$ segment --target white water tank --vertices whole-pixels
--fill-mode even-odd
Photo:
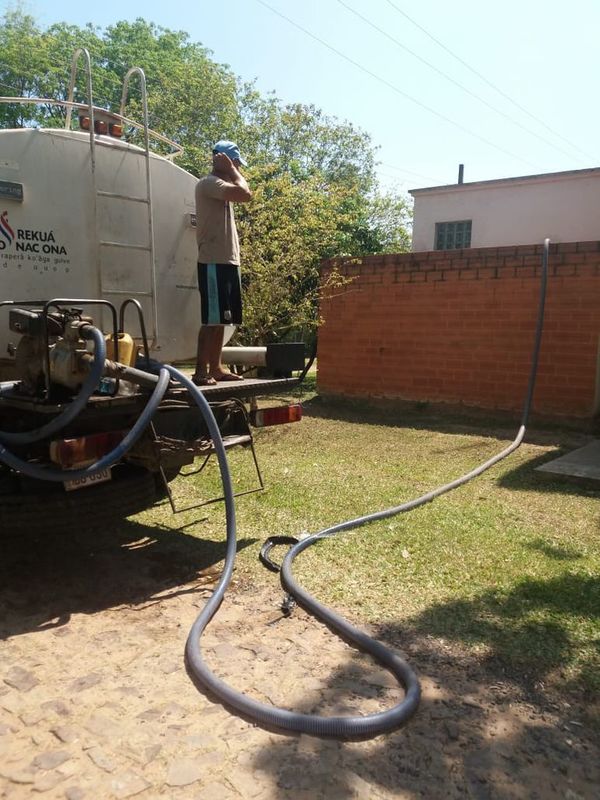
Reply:
[[[127,294],[152,293],[152,270],[148,250],[148,205],[139,199],[146,195],[146,156],[144,150],[108,136],[95,136],[95,174],[91,167],[90,134],[62,129],[20,129],[0,131],[0,300],[43,300],[61,297],[88,298],[103,297],[119,306]],[[150,154],[150,165],[155,252],[157,332],[151,355],[163,361],[182,361],[194,358],[200,317],[200,304],[197,286],[194,191],[197,179],[161,156]],[[0,362],[6,359],[7,344],[16,337],[8,331],[8,310],[0,308]],[[144,308],[149,340],[153,338],[154,330],[151,296],[136,295]],[[140,335],[134,308],[128,308],[124,328],[134,336]],[[92,308],[87,312],[107,331],[112,330],[109,314]],[[124,195],[129,200],[100,193]]]

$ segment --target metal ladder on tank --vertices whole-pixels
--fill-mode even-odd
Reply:
[[[131,76],[135,74],[139,76],[142,100],[145,172],[145,193],[139,196],[101,190],[97,186],[95,128],[90,54],[86,48],[80,48],[75,51],[72,62],[68,99],[72,104],[76,76],[79,59],[82,55],[85,59],[88,100],[88,112],[90,123],[90,149],[92,178],[94,227],[96,234],[96,267],[98,296],[102,299],[106,295],[140,298],[149,298],[151,306],[152,332],[150,347],[156,347],[158,339],[158,319],[156,281],[156,267],[150,160],[149,133],[146,82],[144,71],[139,67],[130,68],[124,78],[119,115],[123,119],[128,96],[129,83]],[[145,244],[100,239],[98,233],[98,198],[110,199],[145,205],[147,213],[147,243]],[[102,252],[106,249],[117,249],[146,252],[148,258],[150,274],[150,291],[129,291],[114,287],[104,285],[102,273]],[[68,105],[65,128],[70,130],[72,105]]]

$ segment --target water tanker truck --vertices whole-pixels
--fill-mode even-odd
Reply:
[[[66,109],[64,128],[25,128],[0,130],[0,528],[70,527],[89,510],[96,521],[139,512],[165,493],[178,511],[168,482],[197,457],[209,459],[213,446],[201,416],[182,385],[172,379],[152,417],[146,420],[141,436],[107,469],[71,480],[67,479],[118,449],[141,417],[159,381],[160,364],[193,361],[200,317],[197,283],[194,192],[197,179],[173,163],[182,148],[149,128],[144,71],[133,67],[125,77],[120,112],[111,112],[93,105],[89,54],[81,48],[74,54],[68,99],[4,97],[1,104],[52,104]],[[297,405],[258,411],[255,397],[295,386],[305,373],[304,345],[293,343],[253,348],[224,348],[224,360],[253,371],[246,380],[202,387],[227,445],[247,445],[254,458],[258,490],[262,485],[250,425],[292,421],[302,415]],[[139,123],[124,116],[130,80],[139,80],[144,120]],[[88,99],[84,104],[73,101],[77,66],[84,60]],[[136,131],[140,145],[127,141],[127,131]],[[158,141],[167,152],[162,156],[152,149]],[[61,473],[62,479],[46,479],[52,471]]]

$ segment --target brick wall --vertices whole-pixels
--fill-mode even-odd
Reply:
[[[323,291],[318,353],[318,386],[323,394],[458,403],[490,409],[520,410],[525,396],[538,307],[542,245],[412,253],[336,260],[323,264],[322,279],[336,266],[350,281],[341,288]],[[589,417],[596,412],[600,325],[600,241],[551,244],[544,332],[533,409],[544,414]]]

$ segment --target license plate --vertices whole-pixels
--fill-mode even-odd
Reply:
[[[64,484],[66,491],[71,491],[83,488],[92,485],[110,480],[112,476],[110,468],[107,468],[97,473],[96,474],[69,481],[65,481]]]

